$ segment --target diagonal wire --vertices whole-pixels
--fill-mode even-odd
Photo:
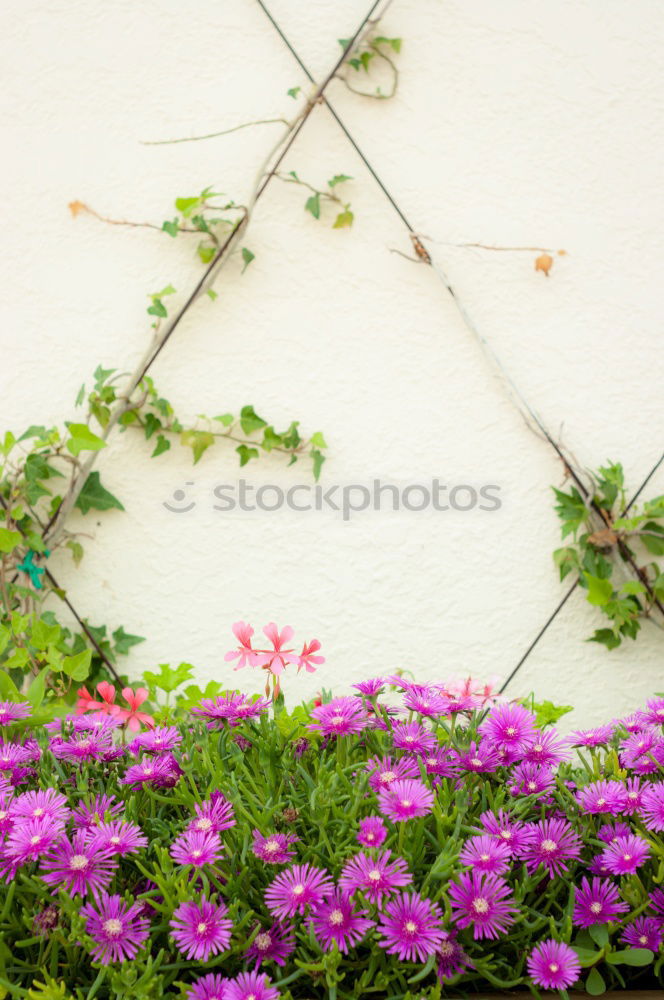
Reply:
[[[323,103],[408,231],[420,259],[429,264],[452,298],[466,326],[476,339],[484,353],[496,368],[507,387],[510,395],[529,425],[529,417],[569,471],[584,495],[588,498],[588,492],[560,446],[552,436],[541,418],[530,404],[514,381],[491,345],[478,328],[456,292],[444,269],[436,262],[420,236],[416,233],[407,216],[330,101],[326,96]],[[557,617],[579,584],[578,578],[565,594],[514,667],[500,689],[501,693],[506,689]],[[263,0],[256,1],[310,82],[315,85],[316,80]],[[663,453],[643,481],[625,508],[621,516],[627,513],[664,460]]]

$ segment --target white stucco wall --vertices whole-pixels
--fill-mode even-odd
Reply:
[[[352,231],[334,231],[304,214],[300,190],[275,183],[261,203],[245,242],[257,257],[242,279],[233,266],[219,279],[217,303],[199,302],[152,371],[161,390],[187,419],[251,404],[280,426],[299,418],[304,430],[324,430],[330,447],[323,483],[384,481],[500,484],[503,507],[495,513],[364,513],[346,523],[333,515],[224,515],[210,509],[209,490],[239,477],[235,454],[214,449],[193,469],[183,449],[150,463],[148,446],[135,435],[117,436],[98,462],[104,482],[124,501],[126,512],[79,519],[91,538],[80,570],[58,557],[54,566],[83,614],[149,637],[130,659],[135,671],[162,661],[192,660],[204,679],[230,673],[223,661],[233,621],[290,623],[299,639],[319,636],[328,661],[316,676],[289,683],[291,698],[401,666],[429,679],[451,674],[507,675],[563,594],[550,559],[559,539],[548,486],[562,483],[562,468],[549,448],[526,429],[432,271],[389,252],[410,250],[403,227],[333,121],[319,108],[284,164],[320,184],[337,171],[354,176],[347,189],[357,218]],[[450,274],[463,301],[529,398],[584,466],[621,459],[634,486],[646,475],[662,445],[662,338],[664,203],[659,166],[664,118],[664,20],[658,0],[558,0],[546,4],[523,0],[394,0],[383,29],[404,38],[398,96],[387,103],[362,100],[335,83],[329,92],[357,139]],[[253,0],[203,1],[194,6],[158,0],[7,0],[2,17],[4,133],[0,396],[3,428],[71,419],[78,387],[98,363],[129,370],[147,343],[146,294],[170,282],[184,293],[198,273],[184,244],[148,230],[123,230],[68,216],[67,203],[77,198],[116,218],[160,221],[172,214],[172,200],[212,185],[241,201],[274,132],[270,125],[202,143],[148,148],[140,140],[203,133],[293,110],[287,89],[307,82]],[[653,628],[612,654],[583,640],[599,623],[580,595],[570,601],[511,688],[577,704],[572,724],[582,725],[634,707],[663,685],[662,635]],[[271,0],[271,8],[315,74],[324,74],[365,12],[367,0]],[[455,249],[446,244],[467,241],[566,248],[548,280],[533,271],[533,255]],[[309,478],[270,457],[247,473],[252,482],[291,485]],[[171,515],[162,504],[188,480],[198,505],[190,514]],[[235,677],[256,690],[261,681],[247,672]],[[662,474],[650,493],[664,491]]]

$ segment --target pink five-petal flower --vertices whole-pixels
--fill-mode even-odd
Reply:
[[[293,637],[294,631],[291,626],[285,626],[280,634],[278,627],[273,621],[263,628],[263,632],[273,645],[273,651],[265,651],[260,654],[261,664],[274,675],[282,674],[288,663],[298,663],[299,659],[292,649],[284,649],[285,644]]]
[[[75,713],[78,715],[92,711],[97,711],[102,708],[102,704],[94,699],[94,696],[84,686],[77,690],[78,700],[75,707]]]
[[[252,666],[257,665],[258,657],[251,645],[251,639],[254,633],[252,626],[244,622],[240,621],[233,624],[232,630],[239,643],[239,648],[230,651],[226,653],[224,658],[227,662],[238,659],[235,669],[240,669],[247,665]]]
[[[298,671],[303,667],[309,672],[315,672],[317,666],[325,662],[325,656],[314,655],[321,647],[320,640],[314,639],[308,643],[304,643],[302,651],[298,658]]]
[[[155,720],[151,715],[138,711],[139,707],[148,697],[149,693],[147,689],[143,688],[137,688],[135,692],[130,687],[122,688],[122,696],[129,705],[129,709],[125,709],[115,705],[111,708],[111,714],[126,723],[128,729],[135,732],[139,730],[142,724],[151,727],[155,726]]]

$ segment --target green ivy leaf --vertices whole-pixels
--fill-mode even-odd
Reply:
[[[348,228],[352,226],[354,219],[354,213],[348,209],[346,209],[338,214],[332,228],[337,229],[344,228]]]
[[[156,445],[150,457],[156,457],[166,451],[170,449],[171,443],[164,435],[160,434],[157,438]]]
[[[7,661],[4,666],[4,669],[0,667],[0,696],[2,700],[8,700],[14,702],[22,700],[22,697],[8,673]]]
[[[244,434],[248,435],[267,426],[267,422],[257,415],[252,405],[246,405],[241,409],[240,416],[240,424]]]
[[[596,642],[605,645],[608,650],[612,650],[620,646],[622,641],[620,635],[615,633],[612,629],[604,628],[595,631],[588,641]]]
[[[536,715],[536,726],[541,729],[558,722],[561,717],[573,710],[573,706],[563,705],[559,706],[548,700],[537,703],[533,703],[532,708]]]
[[[292,97],[290,98],[296,99],[302,88],[298,86],[297,87],[289,88],[287,91],[287,96]]]
[[[255,254],[247,248],[243,247],[241,252],[243,263],[242,274],[255,258]]]
[[[118,499],[101,485],[99,471],[92,471],[88,477],[74,505],[85,515],[90,509],[101,510],[108,510],[113,508],[121,510],[125,509]]]
[[[354,179],[349,175],[341,174],[337,174],[327,181],[329,188],[333,188],[339,184]]]
[[[276,432],[272,426],[268,426],[264,428],[264,436],[260,446],[266,451],[269,452],[275,447],[279,447],[283,445],[283,440],[281,435]]]
[[[640,539],[647,550],[656,556],[660,556],[664,555],[664,527],[653,521],[648,521],[643,526],[643,531],[648,533],[640,536]]]
[[[16,531],[4,528],[0,528],[0,553],[10,553],[21,543],[22,537],[20,533]]]
[[[326,459],[324,455],[317,449],[313,449],[311,453],[313,465],[313,473],[316,483],[319,479],[322,467]]]
[[[80,388],[77,395],[75,402],[76,409],[77,408],[82,405],[83,401],[85,397],[85,384],[83,383]]]
[[[175,207],[185,218],[189,218],[192,214],[201,204],[201,200],[200,196],[196,196],[192,197],[180,197],[175,199]]]
[[[156,431],[162,427],[161,421],[156,416],[150,412],[145,413],[145,424],[144,431],[146,440],[148,440]]]
[[[179,220],[177,216],[171,221],[165,220],[162,225],[162,230],[172,237],[174,238],[178,235],[179,229]]]
[[[243,467],[253,458],[258,458],[259,454],[258,449],[241,444],[236,449],[236,451],[240,457],[240,466]]]
[[[216,251],[215,247],[200,243],[197,249],[197,253],[202,263],[209,264],[215,256]]]
[[[147,308],[147,313],[160,318],[166,318],[168,314],[167,310],[162,301],[157,297],[152,300],[152,305]]]
[[[66,546],[71,550],[73,560],[75,565],[78,566],[83,558],[84,552],[83,546],[79,542],[74,539],[70,539],[66,542]]]
[[[317,431],[312,434],[310,441],[311,445],[317,448],[327,448],[328,446],[325,440],[323,433]]]
[[[317,221],[320,217],[320,194],[317,192],[309,197],[305,203],[305,211],[308,211]]]
[[[582,577],[585,579],[588,589],[587,599],[590,604],[601,607],[607,604],[611,600],[613,593],[613,587],[611,581],[594,576],[590,573],[584,572]]]
[[[78,653],[71,656],[66,656],[62,659],[61,666],[62,671],[74,680],[79,681],[85,680],[89,675],[92,653],[91,649],[86,649]]]
[[[145,637],[130,634],[124,631],[124,627],[121,626],[112,633],[115,648],[115,652],[120,655],[126,656],[132,647],[145,641]]]
[[[234,414],[228,413],[213,417],[213,419],[221,423],[224,427],[228,427],[232,425],[235,419]]]
[[[207,431],[189,430],[183,432],[180,439],[182,444],[192,448],[194,464],[197,464],[205,451],[215,443],[215,439],[213,434]]]
[[[69,431],[70,437],[66,442],[66,447],[75,458],[83,450],[98,451],[106,447],[106,442],[93,433],[87,425],[88,424],[67,422],[66,425]]]
[[[187,681],[193,677],[194,669],[191,664],[184,662],[178,665],[176,669],[171,668],[169,664],[159,664],[160,670],[159,674],[149,671],[145,671],[143,676],[150,687],[159,689],[167,693],[171,693]]]

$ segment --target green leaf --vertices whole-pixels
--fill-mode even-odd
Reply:
[[[592,925],[587,928],[590,936],[596,945],[600,948],[605,948],[609,940],[608,926],[604,924]]]
[[[30,640],[31,644],[38,650],[44,650],[50,645],[58,642],[62,634],[62,629],[57,623],[52,624],[42,618],[34,620]]]
[[[8,673],[6,669],[0,668],[0,696],[1,700],[8,700],[14,702],[22,700],[22,697]]]
[[[147,308],[147,313],[160,318],[166,318],[168,314],[167,310],[162,301],[157,296],[153,300],[152,305]]]
[[[241,443],[236,449],[236,451],[240,457],[240,466],[242,467],[248,463],[253,458],[259,458],[259,453],[257,448],[251,448]]]
[[[571,946],[575,953],[576,953],[582,968],[586,968],[594,965],[602,956],[602,952],[589,949],[585,947],[572,944]]]
[[[320,217],[320,194],[317,192],[310,196],[305,203],[305,211],[308,211],[317,221]]]
[[[207,289],[206,292],[211,301],[215,301],[218,297],[218,293],[212,289]]]
[[[85,384],[83,383],[79,390],[75,402],[75,406],[78,408],[82,404],[85,397]]]
[[[327,181],[329,188],[333,188],[339,184],[354,179],[349,175],[341,174],[337,174]]]
[[[120,655],[126,656],[132,647],[145,641],[145,637],[130,634],[124,631],[124,627],[121,626],[112,633],[115,648],[115,652]]]
[[[402,38],[390,38],[383,36],[379,36],[374,39],[374,44],[388,44],[396,54],[400,53],[402,45]]]
[[[325,440],[324,436],[322,432],[317,431],[312,434],[310,441],[311,445],[317,448],[327,448],[328,446]]]
[[[194,672],[194,667],[189,663],[184,662],[179,664],[177,668],[172,669],[169,664],[159,664],[160,670],[159,674],[149,671],[145,671],[143,676],[150,687],[158,689],[170,694],[188,680],[192,679]]]
[[[171,221],[165,220],[162,225],[162,230],[171,236],[175,238],[178,234],[179,230],[179,220],[177,216]]]
[[[93,433],[87,425],[88,424],[67,422],[67,426],[70,436],[66,443],[67,448],[74,457],[78,456],[83,450],[98,451],[106,447],[106,442]]]
[[[643,526],[642,530],[647,533],[640,536],[641,541],[648,551],[657,556],[664,556],[664,527],[658,524],[654,521],[648,521]]]
[[[192,197],[184,197],[176,198],[175,203],[175,208],[187,218],[191,216],[195,209],[199,207],[201,203],[201,199],[199,195]]]
[[[642,967],[648,965],[653,961],[655,956],[651,950],[643,948],[632,948],[624,950],[618,951],[611,953],[606,956],[606,960],[611,964],[621,964],[636,967]]]
[[[22,537],[20,533],[16,531],[0,527],[0,553],[10,553],[21,543]]]
[[[61,667],[62,671],[76,681],[84,681],[89,675],[92,653],[91,649],[85,649],[79,653],[71,656],[65,656],[62,660]]]
[[[604,606],[611,600],[613,593],[613,587],[611,581],[594,576],[590,573],[584,572],[582,577],[585,579],[588,589],[587,601],[591,604],[597,606]]]
[[[561,581],[571,572],[579,569],[579,561],[576,549],[568,546],[560,548],[554,551],[553,555],[554,563],[558,567]]]
[[[315,481],[318,481],[321,473],[322,467],[326,459],[324,455],[317,449],[313,449],[311,453],[313,465],[313,474]]]
[[[156,445],[150,457],[156,457],[166,451],[170,449],[171,445],[170,441],[163,435],[159,434],[157,438]]]
[[[194,464],[197,464],[205,451],[215,443],[214,435],[210,432],[206,431],[189,430],[183,432],[180,439],[182,444],[192,448]]]
[[[241,273],[243,273],[249,265],[255,258],[255,254],[247,248],[243,247],[241,251],[242,258],[244,265]]]
[[[533,703],[532,708],[536,715],[536,727],[542,729],[549,725],[554,725],[563,716],[573,710],[573,706],[563,705],[556,705],[548,699],[538,703]]]
[[[624,582],[620,589],[620,592],[628,595],[639,595],[647,592],[645,586],[640,582],[635,580]]]
[[[606,986],[603,978],[597,969],[592,968],[587,978],[585,985],[587,993],[592,996],[598,996],[603,995],[606,991]]]
[[[156,416],[150,412],[145,413],[145,424],[144,431],[146,440],[148,440],[154,433],[156,431],[162,427],[161,421]]]
[[[596,642],[605,645],[608,650],[612,650],[620,646],[622,641],[620,636],[610,629],[604,628],[595,631],[588,641]]]
[[[283,446],[283,440],[281,435],[275,432],[274,428],[271,425],[264,428],[264,436],[261,445],[265,451],[270,451],[275,447]]]
[[[98,365],[93,374],[95,381],[95,390],[100,393],[108,378],[118,370],[116,369],[105,369],[100,365]]]
[[[78,566],[83,558],[84,552],[83,546],[79,542],[74,539],[70,539],[66,542],[66,546],[71,550],[73,560],[75,565]]]
[[[300,86],[295,87],[287,89],[287,96],[292,97],[290,98],[296,99],[301,90]]]
[[[125,509],[120,501],[101,485],[99,471],[92,471],[88,477],[74,505],[85,515],[90,509],[105,511],[113,508],[121,510]]]
[[[257,415],[252,405],[246,405],[241,409],[240,416],[240,423],[243,433],[248,435],[267,426],[267,422]]]
[[[225,427],[231,426],[235,419],[234,415],[229,413],[228,413],[213,417],[213,419],[220,422]]]
[[[209,264],[215,256],[216,251],[215,247],[200,243],[197,249],[197,253],[202,263]]]
[[[353,212],[348,209],[346,209],[338,214],[332,228],[337,229],[344,228],[348,228],[352,226],[354,218]]]
[[[37,709],[41,705],[44,700],[46,688],[46,681],[47,677],[50,672],[50,667],[44,667],[33,679],[26,693],[26,697],[33,709]]]

